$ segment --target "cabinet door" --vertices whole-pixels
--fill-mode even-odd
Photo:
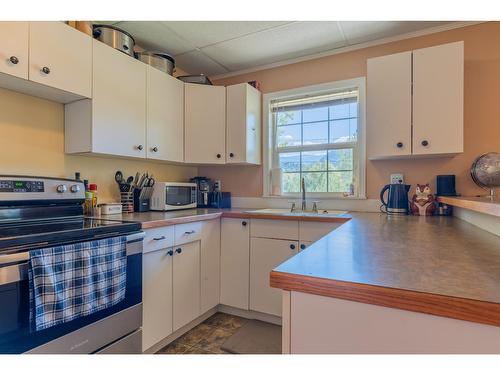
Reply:
[[[184,158],[184,83],[177,79],[155,68],[148,66],[147,93],[147,158],[161,160],[179,162],[183,162]]]
[[[281,316],[282,310],[282,295],[281,290],[270,287],[270,272],[277,266],[292,256],[298,253],[299,247],[298,241],[281,240],[261,238],[251,238],[250,245],[250,310]]]
[[[29,79],[45,85],[90,98],[92,93],[92,38],[85,34],[61,22],[30,22],[29,53],[30,64],[29,73]]]
[[[173,249],[171,248],[157,250],[143,255],[143,352],[172,333],[172,269],[173,259],[170,253]]]
[[[94,54],[92,116],[93,120],[92,134],[93,152],[124,156],[145,157],[146,153],[145,147],[146,127],[146,79],[147,65],[94,39]]]
[[[221,221],[221,250],[220,303],[226,305],[248,310],[249,306],[249,248],[250,244],[249,233],[249,221],[240,219],[224,218]]]
[[[261,128],[261,93],[247,83],[237,84],[238,85],[227,86],[226,91],[227,98],[226,119],[226,163],[235,163],[260,164],[261,146],[260,140]]]
[[[216,220],[204,221],[202,228],[201,253],[201,312],[202,314],[219,304],[220,284],[220,220],[216,218]]]
[[[318,240],[332,231],[342,225],[342,223],[328,222],[321,222],[301,221],[299,225],[299,238],[301,242],[306,241],[313,242]]]
[[[369,59],[367,65],[367,154],[370,159],[408,155],[412,152],[411,145],[411,51]]]
[[[458,153],[463,152],[463,103],[464,69],[463,42],[452,43],[413,51],[413,153],[418,155]]]
[[[196,318],[200,315],[200,241],[188,243],[175,248],[173,259],[173,329],[174,331],[182,327]]]
[[[28,52],[29,30],[29,22],[6,22],[0,22],[0,38],[2,41],[0,48],[0,72],[19,77],[24,79],[28,79]]]
[[[185,84],[185,161],[189,163],[196,163],[225,164],[225,130],[226,124],[225,117],[226,113],[225,109],[226,105],[226,89],[222,86],[217,86],[193,84]]]

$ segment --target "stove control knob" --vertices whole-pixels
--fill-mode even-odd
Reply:
[[[80,191],[80,186],[75,184],[76,185],[72,185],[70,188],[70,190],[72,193],[76,193]]]
[[[63,193],[67,191],[67,186],[63,184],[59,185],[58,185],[56,189],[58,193]]]

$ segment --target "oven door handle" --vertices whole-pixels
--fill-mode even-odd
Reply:
[[[0,270],[0,286],[3,285],[28,279],[28,261],[23,263],[1,267]]]

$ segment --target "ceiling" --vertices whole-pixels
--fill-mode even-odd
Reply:
[[[210,76],[228,73],[320,53],[332,51],[336,49],[384,38],[391,37],[447,24],[452,22],[412,21],[250,21],[119,21],[111,23],[132,34],[140,47],[149,50],[156,50],[168,53],[175,57],[177,67],[191,74],[203,73]]]

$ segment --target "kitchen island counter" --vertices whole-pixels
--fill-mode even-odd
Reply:
[[[352,213],[352,219],[292,258],[277,267],[271,274],[271,286],[288,291],[294,291],[431,314],[486,324],[500,326],[500,238],[473,225],[454,217],[442,217],[388,216],[376,213]]]

